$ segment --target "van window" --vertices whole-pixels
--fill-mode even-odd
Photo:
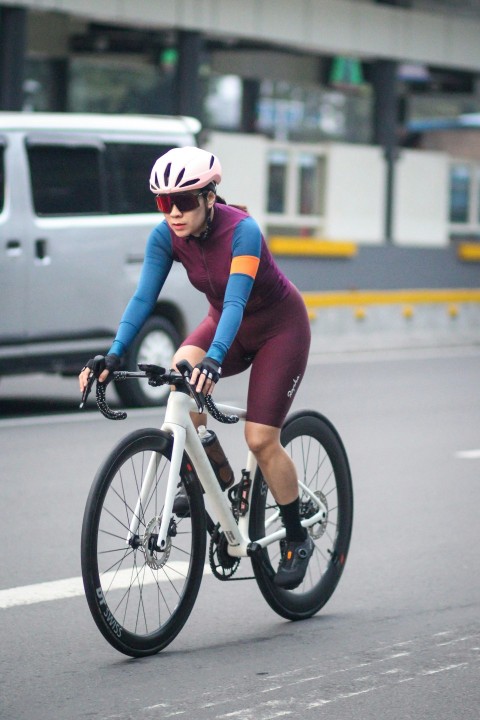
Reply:
[[[0,143],[0,212],[2,212],[4,207],[5,197],[5,176],[4,153],[4,148]]]
[[[108,207],[110,214],[157,212],[153,196],[149,188],[149,178],[151,170],[158,157],[168,151],[173,146],[163,146],[154,144],[106,143],[105,150],[105,163],[107,178],[107,187]]]
[[[34,208],[37,215],[71,215],[94,214],[105,212],[102,189],[100,166],[101,158],[99,148],[48,144],[35,144],[27,146],[31,177]]]

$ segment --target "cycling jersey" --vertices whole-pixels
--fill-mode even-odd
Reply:
[[[271,307],[289,293],[289,282],[275,264],[256,222],[244,212],[230,206],[216,204],[210,234],[207,240],[177,237],[164,220],[153,230],[147,243],[144,263],[138,287],[121,320],[117,335],[109,353],[122,356],[152,311],[174,260],[182,262],[193,286],[205,294],[211,306],[221,313],[217,330],[207,354],[221,364],[238,330],[244,314],[248,315],[263,307]]]
[[[174,261],[182,262],[193,286],[206,295],[210,305],[207,317],[181,344],[201,347],[211,357],[222,365],[222,376],[227,377],[239,373],[252,365],[247,404],[247,420],[280,428],[299,387],[307,363],[310,340],[310,326],[304,303],[298,291],[278,268],[255,221],[240,209],[216,203],[210,234],[206,240],[177,237],[164,220],[153,230],[147,243],[145,258],[138,286],[124,313],[114,342],[108,353],[122,355],[154,308],[159,294]]]

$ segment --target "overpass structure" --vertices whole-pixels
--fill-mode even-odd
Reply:
[[[245,40],[265,45],[299,50],[303,53],[353,54],[360,57],[403,61],[407,60],[480,72],[480,48],[478,42],[480,27],[480,3],[476,0],[321,0],[217,0],[176,0],[172,2],[141,0],[130,2],[115,0],[100,2],[92,0],[3,0],[0,4],[5,19],[7,9],[60,13],[91,22],[114,24],[151,30],[178,30],[202,33],[209,37],[230,41]],[[48,41],[53,49],[57,40],[53,26]],[[0,25],[1,46],[5,47],[5,25]]]

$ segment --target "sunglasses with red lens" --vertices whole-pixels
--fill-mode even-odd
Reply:
[[[199,207],[199,197],[204,194],[203,192],[195,193],[177,193],[170,195],[157,195],[155,198],[158,210],[163,213],[169,214],[171,211],[174,204],[177,208],[180,213],[191,211]]]

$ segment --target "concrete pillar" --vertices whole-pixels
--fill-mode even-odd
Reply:
[[[17,111],[22,109],[23,101],[23,90],[26,44],[26,32],[27,10],[23,8],[7,7],[0,7],[0,111]]]
[[[397,154],[397,127],[400,111],[400,101],[398,97],[397,80],[397,67],[394,62],[386,61],[374,63],[373,81],[375,97],[374,107],[373,142],[384,146],[387,167],[386,186],[385,235],[387,243],[391,243],[393,239],[393,232],[392,228],[394,197],[395,165]],[[412,0],[375,0],[376,4],[387,5],[395,7],[406,8],[412,7]]]
[[[174,85],[174,106],[176,114],[193,116],[201,120],[202,114],[202,91],[199,70],[202,62],[203,40],[202,36],[199,32],[187,31],[180,31],[178,35],[178,48],[179,52],[176,81]]]
[[[248,133],[252,133],[256,132],[259,99],[260,95],[260,81],[255,79],[243,79],[242,84],[242,96],[241,119],[241,132]]]
[[[392,231],[393,213],[395,169],[395,164],[397,156],[397,127],[399,107],[397,84],[397,65],[394,61],[382,60],[374,63],[372,70],[372,81],[374,92],[373,135],[372,139],[374,144],[381,145],[384,149],[387,169],[386,178],[386,203],[384,229],[386,242],[393,242]]]
[[[68,111],[68,90],[69,78],[68,74],[69,68],[69,61],[65,58],[58,58],[50,61],[52,72],[52,81],[53,79],[50,101],[50,110],[56,112],[64,112]]]

